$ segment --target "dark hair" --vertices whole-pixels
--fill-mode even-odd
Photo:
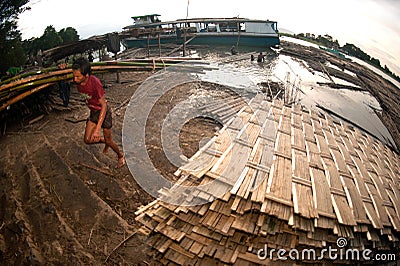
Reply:
[[[86,58],[82,57],[77,59],[73,62],[72,69],[74,70],[78,70],[80,71],[82,75],[91,74],[91,65],[89,61]]]

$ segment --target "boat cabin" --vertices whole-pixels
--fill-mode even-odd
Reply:
[[[258,34],[271,34],[276,35],[278,32],[277,22],[273,21],[265,20],[254,20],[238,18],[216,19],[209,19],[197,19],[177,20],[182,23],[178,27],[186,27],[191,32],[203,33],[204,32],[242,32]]]
[[[280,44],[277,23],[276,21],[239,18],[202,18],[182,19],[160,22],[158,17],[159,15],[154,14],[145,16],[131,17],[135,20],[135,24],[124,28],[125,29],[136,29],[135,35],[131,38],[125,38],[126,47],[145,47],[149,45],[157,45],[165,43],[175,43],[180,44],[190,39],[190,44],[195,45],[207,45],[211,44],[218,45],[222,45],[263,46],[276,46]]]
[[[156,14],[149,14],[151,15],[133,16],[132,18],[134,21],[133,25],[140,25],[145,24],[143,25],[154,23],[160,22],[162,21],[158,18],[162,15]]]
[[[268,22],[245,22],[245,31],[251,33],[277,33],[277,23],[275,22],[270,22],[266,21]]]

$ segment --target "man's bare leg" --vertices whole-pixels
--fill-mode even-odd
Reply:
[[[106,144],[105,145],[105,146],[103,150],[103,152],[105,155],[108,151],[110,146]],[[101,142],[104,142],[105,144],[105,141],[103,137]]]
[[[92,136],[94,132],[97,125],[93,122],[91,121],[87,121],[85,131],[84,137],[84,141],[86,144],[90,144],[99,143],[92,140]]]
[[[120,150],[117,144],[113,141],[111,131],[112,133],[111,129],[108,129],[104,128],[103,131],[104,138],[106,146],[105,149],[109,147],[111,147],[117,155],[118,157],[118,161],[116,167],[117,168],[119,168],[125,165],[125,161],[123,153]]]
[[[111,129],[109,129],[103,128],[103,132],[104,138],[100,138],[100,141],[96,142],[92,140],[92,136],[97,125],[93,122],[92,121],[88,121],[86,125],[85,133],[84,138],[84,142],[87,144],[105,143],[105,146],[102,153],[106,153],[110,147],[115,151],[118,157],[118,161],[116,167],[117,168],[119,168],[125,165],[125,161],[123,153],[119,150],[118,145],[113,141],[111,133]]]
[[[84,138],[84,142],[87,144],[105,143],[105,141],[104,137],[101,137],[99,142],[96,142],[92,140],[92,136],[97,125],[93,122],[92,121],[88,121],[86,126]],[[107,153],[109,147],[106,143],[105,146],[103,150],[103,153]]]

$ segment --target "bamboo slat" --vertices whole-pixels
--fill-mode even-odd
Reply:
[[[352,178],[346,177],[342,177],[345,188],[348,193],[351,200],[351,204],[353,211],[355,219],[358,223],[368,223],[370,221],[375,228],[382,228],[382,225],[378,218],[376,213],[370,201],[364,203],[361,197],[360,193],[355,184]],[[369,221],[368,220],[369,217]]]
[[[322,161],[321,160],[320,153],[318,147],[316,143],[308,140],[306,138],[306,146],[307,156],[309,163],[310,167],[321,169],[323,169]]]
[[[303,133],[302,128],[293,127],[292,130],[292,147],[300,151],[306,152],[305,140],[304,137]]]
[[[318,216],[317,212],[314,205],[312,195],[312,187],[311,178],[309,172],[309,168],[306,153],[295,150],[293,150],[293,165],[292,190],[294,209],[294,213],[295,213],[307,218],[314,218]]]
[[[293,109],[292,114],[292,122],[291,120],[292,127],[299,129],[302,129],[302,116],[301,112],[295,112]]]
[[[281,204],[288,201],[292,206],[292,193],[291,189],[292,179],[292,167],[291,160],[277,155],[274,164],[275,167],[271,168],[271,173],[268,180],[268,184],[265,196],[266,196],[267,201],[274,201],[271,203],[267,203],[270,204],[268,208],[264,207],[265,211],[271,215],[273,215],[288,221],[290,213],[293,209]]]
[[[331,191],[335,191],[335,193],[332,193],[332,203],[339,222],[340,223],[348,225],[356,225],[355,219],[350,205],[348,205],[352,202],[350,198],[346,198],[349,196],[346,192],[344,187],[343,187],[341,178],[337,169],[332,159],[323,158],[324,165],[327,178],[328,178],[331,189]]]
[[[337,218],[334,213],[331,198],[330,188],[323,171],[319,169],[311,167],[310,169],[311,179],[313,187],[313,194],[314,204],[320,216],[324,216],[329,219]],[[324,228],[323,220],[318,219],[317,222],[318,226]]]

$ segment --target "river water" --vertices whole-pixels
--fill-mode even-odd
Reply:
[[[372,95],[365,91],[358,91],[346,89],[333,89],[329,87],[317,85],[317,82],[325,83],[330,82],[329,78],[321,72],[314,71],[314,74],[310,72],[303,62],[285,55],[277,55],[274,51],[270,50],[260,51],[265,54],[266,59],[264,63],[259,63],[250,60],[251,53],[257,58],[259,50],[250,48],[239,50],[239,55],[231,55],[229,51],[229,47],[214,47],[213,49],[199,50],[197,51],[202,58],[212,66],[212,69],[203,71],[205,73],[198,76],[201,80],[224,85],[233,88],[241,94],[250,98],[258,93],[261,93],[262,87],[260,84],[270,82],[275,82],[285,86],[294,86],[298,88],[296,96],[296,101],[308,109],[324,112],[323,109],[327,109],[333,112],[348,122],[350,122],[379,139],[384,143],[389,145],[395,147],[394,142],[389,132],[375,113],[381,111],[378,101]],[[347,85],[357,87],[357,86],[346,81],[335,78],[333,78],[336,84]],[[348,72],[351,76],[356,74]]]

